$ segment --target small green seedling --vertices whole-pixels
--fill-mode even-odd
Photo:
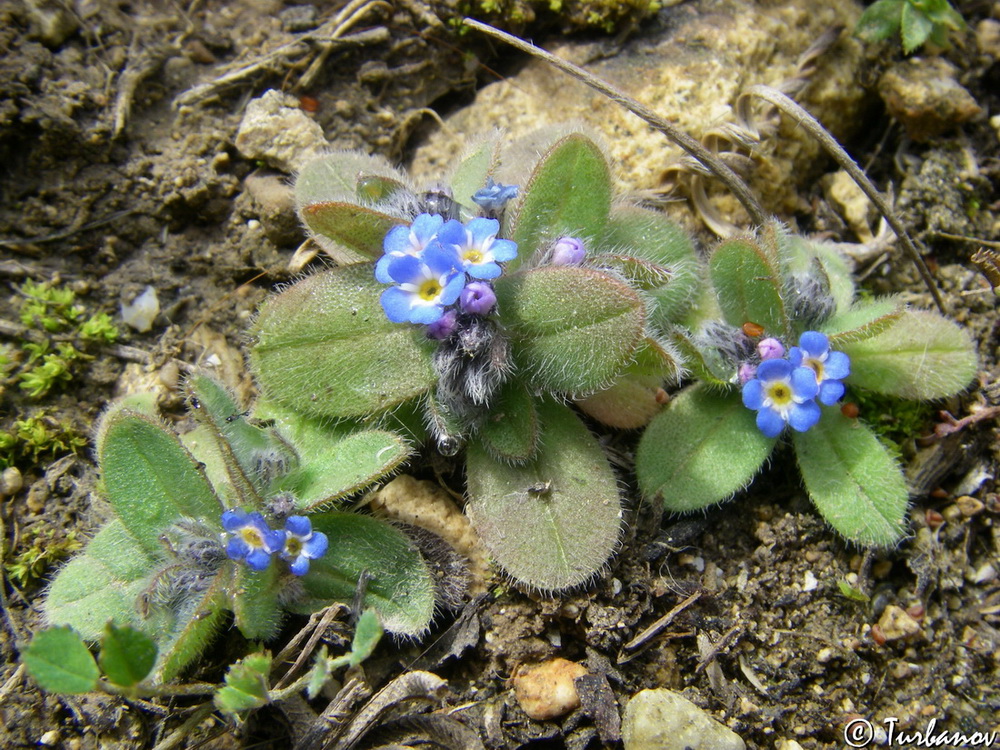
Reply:
[[[154,684],[172,680],[201,653],[229,611],[247,640],[268,640],[277,633],[284,611],[312,613],[334,602],[352,602],[359,580],[367,580],[362,602],[378,611],[388,631],[413,638],[426,630],[435,609],[435,589],[430,570],[412,542],[397,528],[369,516],[335,509],[338,499],[383,477],[409,455],[409,448],[398,436],[374,429],[319,433],[310,421],[273,408],[269,422],[252,421],[224,388],[205,375],[190,378],[191,402],[199,428],[179,438],[149,413],[145,400],[133,399],[117,403],[101,418],[96,446],[104,493],[113,511],[113,517],[55,577],[42,608],[52,626],[71,626],[85,641],[98,641],[109,622],[150,633],[159,654],[150,679]]]
[[[905,54],[910,54],[928,42],[940,49],[947,50],[951,45],[950,36],[966,31],[967,26],[961,14],[952,7],[948,0],[878,0],[864,11],[855,28],[855,35],[868,42],[876,42],[899,36]]]

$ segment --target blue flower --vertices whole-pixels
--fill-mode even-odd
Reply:
[[[472,201],[486,211],[492,213],[498,212],[503,209],[506,203],[518,195],[518,186],[497,184],[492,178],[488,176],[486,186],[472,195]]]
[[[813,371],[805,367],[795,367],[786,359],[770,359],[764,361],[758,366],[755,378],[745,382],[742,391],[742,399],[745,407],[757,411],[756,425],[764,435],[771,438],[778,437],[787,422],[795,431],[804,432],[816,424],[822,412],[814,400],[819,390]]]
[[[833,405],[843,396],[845,388],[841,380],[850,375],[850,358],[846,353],[830,350],[827,335],[814,331],[807,331],[802,334],[799,340],[799,346],[790,348],[789,361],[795,367],[806,367],[813,371],[818,385],[818,400],[825,405]]]
[[[389,231],[383,241],[384,254],[377,262],[375,272],[376,279],[382,283],[393,283],[393,279],[389,276],[388,269],[389,264],[396,258],[407,256],[419,256],[435,238],[444,221],[441,215],[424,213],[417,216],[410,226],[396,226]]]
[[[286,536],[284,547],[280,554],[281,558],[289,562],[289,566],[292,573],[297,576],[305,575],[309,571],[310,560],[318,559],[326,553],[328,546],[328,538],[324,533],[312,531],[310,520],[304,516],[291,516],[286,520],[284,532]]]
[[[391,259],[387,266],[387,277],[398,285],[385,290],[381,296],[381,303],[389,319],[393,322],[406,322],[431,325],[444,315],[444,308],[455,303],[465,285],[466,278],[461,269],[462,263],[454,249],[448,249],[432,241],[419,256],[405,255]]]
[[[445,223],[438,232],[438,240],[445,248],[454,248],[461,260],[463,269],[470,277],[477,279],[494,279],[502,273],[498,263],[511,260],[517,256],[517,245],[513,241],[495,239],[501,225],[496,219],[474,218],[465,225],[453,219]]]
[[[259,512],[248,513],[242,510],[230,510],[223,513],[221,519],[224,528],[231,536],[227,543],[226,552],[230,559],[245,562],[254,571],[262,571],[267,568],[273,554],[283,549],[286,541],[286,532],[272,530]]]

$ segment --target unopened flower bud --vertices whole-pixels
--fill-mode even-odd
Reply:
[[[457,327],[457,313],[453,310],[448,310],[436,321],[427,326],[426,334],[430,338],[438,340],[448,339]]]
[[[783,344],[777,339],[769,337],[758,342],[757,347],[757,352],[762,360],[775,359],[783,357],[785,352]]]
[[[459,308],[466,313],[484,315],[490,312],[496,304],[496,296],[491,285],[482,281],[473,281],[466,285],[460,294],[459,301]]]
[[[583,260],[586,254],[584,246],[581,240],[573,237],[562,237],[558,239],[553,247],[551,261],[552,265],[579,265]]]
[[[738,370],[738,379],[741,386],[745,384],[756,376],[757,367],[755,365],[748,363],[742,363]]]

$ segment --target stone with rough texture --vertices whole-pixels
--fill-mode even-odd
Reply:
[[[625,709],[622,730],[622,736],[625,750],[745,750],[745,744],[739,736],[714,719],[706,712],[674,691],[661,688],[641,691],[630,699]]]
[[[587,674],[587,669],[581,665],[562,658],[555,658],[537,665],[519,668],[512,678],[516,700],[527,716],[538,721],[544,721],[561,716],[579,707],[580,699],[573,680]]]
[[[663,9],[611,57],[601,44],[561,43],[550,50],[618,87],[698,139],[709,129],[730,121],[736,97],[746,86],[759,83],[777,85],[795,76],[797,58],[824,32],[835,25],[852,28],[861,10],[852,2],[818,4],[810,0],[786,0],[780,4],[753,4],[731,0],[704,0]],[[517,74],[481,89],[474,103],[447,117],[446,124],[414,155],[413,174],[429,184],[445,174],[468,141],[501,125],[511,137],[522,136],[542,126],[578,122],[598,133],[606,143],[613,166],[628,191],[660,188],[664,168],[682,152],[640,119],[598,93],[540,61],[532,60]],[[818,177],[817,166],[826,166],[817,144],[792,122],[783,119],[778,134],[756,149],[751,185],[768,209],[783,215],[800,208],[795,188]],[[861,46],[845,31],[834,47],[823,56],[798,100],[841,139],[861,126],[860,110],[864,92],[856,80]],[[726,194],[718,198],[718,207],[732,220],[739,220],[743,210]]]
[[[903,126],[914,141],[925,142],[954,128],[979,114],[981,110],[972,95],[955,80],[958,71],[951,63],[939,58],[913,58],[897,63],[888,69],[879,81],[878,90],[888,110]]]
[[[280,171],[291,174],[302,168],[305,164],[319,156],[328,145],[320,125],[301,109],[296,98],[273,89],[249,102],[235,140],[236,147],[245,159],[259,160]]]

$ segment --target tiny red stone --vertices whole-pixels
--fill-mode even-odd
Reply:
[[[860,410],[857,404],[852,402],[844,402],[840,409],[843,416],[849,419],[855,419],[858,417]]]
[[[316,113],[318,110],[320,105],[318,99],[307,95],[302,95],[299,97],[300,107],[303,111],[310,113]]]

